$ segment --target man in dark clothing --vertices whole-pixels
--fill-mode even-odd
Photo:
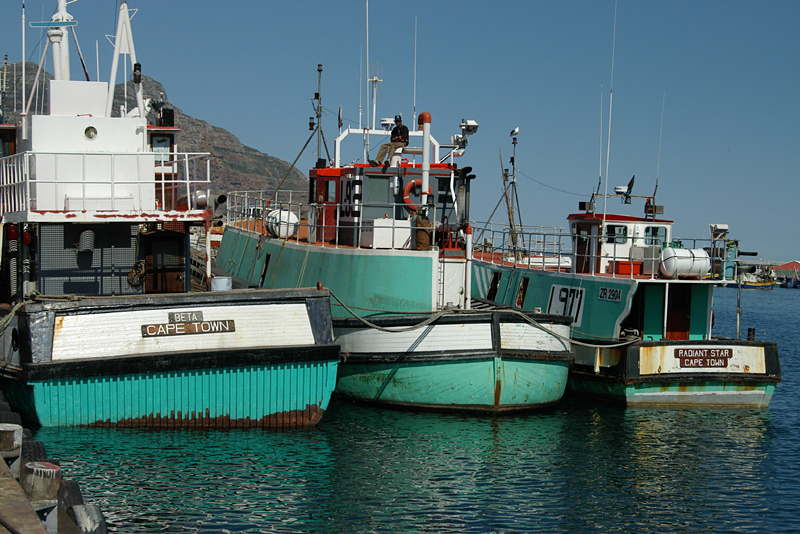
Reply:
[[[377,156],[377,160],[370,160],[370,164],[377,166],[381,165],[382,161],[388,150],[388,155],[386,163],[387,167],[398,148],[407,146],[409,141],[409,131],[407,127],[402,124],[402,115],[395,115],[395,122],[396,126],[391,130],[391,142],[382,145]]]

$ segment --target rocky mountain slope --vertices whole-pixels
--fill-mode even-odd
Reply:
[[[298,170],[290,167],[289,163],[244,145],[231,132],[185,114],[179,107],[168,100],[166,91],[161,83],[143,74],[142,79],[144,98],[165,102],[174,109],[175,125],[182,129],[178,141],[178,149],[182,152],[208,152],[212,154],[211,172],[213,190],[220,193],[232,191],[273,189],[286,177],[282,189],[306,191],[308,186],[307,178]],[[22,99],[20,95],[21,63],[15,65],[9,64],[6,71],[5,110],[6,115],[1,122],[11,124],[19,121],[19,110],[14,110],[13,93],[16,85],[17,108],[21,106]],[[32,105],[33,109],[47,111],[47,100],[44,89],[37,92]],[[27,88],[33,83],[38,65],[29,62],[26,66]],[[118,110],[123,103],[124,87],[120,84],[116,86],[114,109]],[[128,82],[127,95],[127,109],[135,108],[135,95],[132,82]],[[148,122],[155,123],[155,111],[148,114]],[[45,82],[53,77],[48,73],[43,73]],[[46,88],[47,84],[39,80],[40,87]]]

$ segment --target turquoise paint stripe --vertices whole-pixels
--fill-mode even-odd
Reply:
[[[635,402],[634,397],[641,397],[651,394],[669,394],[682,400],[673,403],[677,405],[693,405],[697,404],[710,405],[715,404],[707,399],[695,402],[692,401],[692,395],[726,394],[719,404],[736,404],[729,399],[737,393],[748,395],[754,392],[762,391],[766,399],[771,398],[775,390],[775,384],[766,382],[745,384],[739,383],[726,383],[721,381],[656,383],[652,384],[645,383],[626,385],[620,382],[598,381],[570,377],[568,383],[568,391],[602,397],[626,403]],[[742,404],[753,404],[755,397],[743,397]]]
[[[209,370],[199,370],[62,380],[49,380],[30,384],[38,418],[42,426],[73,426],[93,424],[99,421],[117,422],[125,420],[160,416],[186,419],[203,417],[228,417],[232,419],[259,419],[273,414],[305,409],[309,405],[316,405],[326,410],[335,385],[338,362],[304,362],[298,364],[234,367]]]
[[[532,402],[537,404],[552,403],[559,401],[564,394],[568,380],[569,362],[553,361],[532,362],[527,360],[501,360],[499,365],[502,384],[500,401],[500,405],[528,404]]]
[[[559,273],[530,269],[515,269],[473,260],[472,290],[474,295],[486,298],[493,273],[498,271],[502,275],[495,300],[503,304],[515,306],[518,288],[523,277],[530,279],[522,308],[529,310],[540,308],[546,312],[548,308],[552,286],[557,285],[578,288],[583,291],[583,306],[582,321],[580,325],[574,324],[572,328],[585,336],[595,336],[607,338],[616,337],[616,328],[629,313],[634,293],[637,286],[635,280],[585,276],[566,273]],[[623,298],[617,302],[599,298],[601,288],[619,289]]]
[[[258,235],[227,227],[216,260],[217,267],[236,277],[246,280],[254,285],[259,283],[265,260],[269,257],[268,269],[265,275],[263,287],[280,289],[316,286],[320,282],[348,305],[366,309],[354,311],[366,316],[379,314],[378,309],[390,312],[431,312],[435,307],[434,275],[435,252],[338,249],[293,244],[268,238],[258,245]],[[337,317],[350,317],[349,313],[332,300],[332,316]]]
[[[488,360],[461,362],[435,362],[400,364],[340,364],[336,393],[365,401],[445,407],[495,406],[496,377],[500,376],[500,406],[522,406],[533,407],[556,402],[561,399],[566,387],[568,367],[567,362],[533,361],[527,360],[498,362],[497,358]]]

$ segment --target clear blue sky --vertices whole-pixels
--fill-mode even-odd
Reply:
[[[800,1],[683,0],[622,0],[618,3],[608,190],[636,175],[635,194],[652,194],[657,172],[662,101],[665,97],[657,203],[665,205],[664,218],[675,220],[677,236],[707,236],[709,223],[727,223],[743,248],[771,261],[800,259],[800,232],[795,221],[800,199]],[[379,87],[378,118],[402,113],[409,124],[413,113],[415,16],[417,21],[416,110],[432,113],[432,134],[445,143],[464,117],[481,124],[460,163],[474,168],[471,218],[485,221],[501,196],[501,165],[507,167],[512,148],[509,132],[519,125],[517,154],[519,191],[524,223],[559,227],[597,185],[601,151],[606,154],[615,1],[381,1],[370,1],[370,59],[385,82]],[[360,99],[366,109],[363,65],[366,56],[365,1],[239,1],[129,0],[129,7],[140,9],[132,24],[142,71],[163,83],[170,101],[189,114],[230,131],[245,144],[291,163],[306,141],[313,94],[317,91],[317,64],[322,63],[323,127],[330,149],[337,134],[336,117],[340,105],[347,123],[358,127]],[[99,41],[101,79],[109,77],[110,46],[102,35],[113,33],[117,0],[79,0],[68,7],[77,21],[81,47],[95,76],[95,41]],[[3,0],[0,6],[3,40],[10,61],[19,61],[21,0]],[[56,0],[27,0],[27,21],[49,20]],[[28,58],[38,62],[38,31],[28,30]],[[311,167],[316,159],[314,142],[297,164],[301,171]],[[620,213],[641,214],[641,204],[624,207],[614,198],[608,207]],[[359,146],[351,143],[349,159],[355,159]]]

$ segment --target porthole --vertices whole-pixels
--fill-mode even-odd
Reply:
[[[87,126],[84,132],[85,137],[89,140],[93,140],[97,137],[97,132],[96,128],[92,126]]]

